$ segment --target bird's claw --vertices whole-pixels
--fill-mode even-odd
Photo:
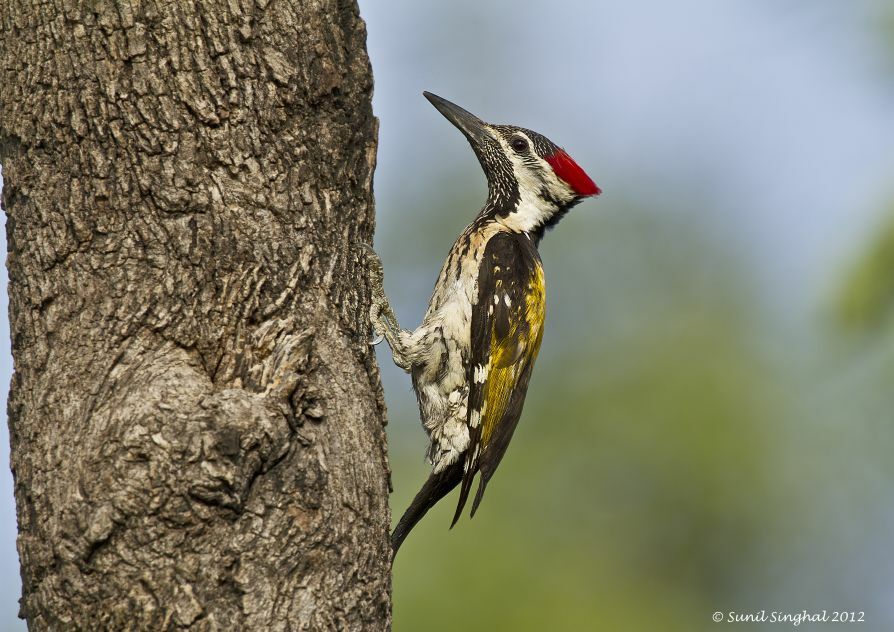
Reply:
[[[385,332],[391,331],[397,328],[396,319],[385,295],[383,283],[384,274],[381,260],[373,248],[368,244],[363,243],[361,246],[365,256],[371,284],[372,298],[370,309],[370,318],[375,336],[370,342],[370,345],[376,345],[386,339]]]
[[[372,326],[373,337],[369,341],[370,346],[378,345],[386,337],[381,332],[380,327],[376,325],[380,322],[382,307],[378,296],[374,288],[374,294],[373,296],[369,315]]]
[[[367,268],[368,269],[374,290],[383,291],[383,269],[381,260],[373,248],[368,244],[361,244],[365,256]]]

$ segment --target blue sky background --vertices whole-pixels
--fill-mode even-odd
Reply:
[[[678,0],[526,2],[460,0],[450,3],[360,1],[375,78],[374,110],[381,122],[378,170],[375,179],[378,220],[376,244],[385,264],[387,286],[403,325],[416,325],[421,317],[441,260],[454,237],[472,217],[486,189],[478,166],[464,141],[421,96],[422,89],[437,93],[494,122],[513,123],[536,129],[566,148],[604,190],[604,197],[575,209],[575,216],[597,216],[627,204],[669,215],[679,230],[697,229],[747,270],[759,313],[773,333],[752,342],[769,348],[782,364],[811,353],[811,332],[819,326],[818,314],[883,219],[894,192],[894,85],[880,25],[883,1],[797,0],[785,3],[762,0]],[[0,469],[0,629],[22,628],[15,618],[20,587],[15,546],[15,512],[8,466]],[[379,349],[392,421],[389,431],[393,449],[423,450],[408,381]],[[547,268],[563,259],[563,236],[591,225],[568,218],[543,244]],[[0,384],[8,385],[11,372],[5,287],[0,297]],[[882,608],[891,586],[866,589],[866,607]],[[431,214],[448,195],[470,203],[433,220]],[[890,566],[869,572],[870,582],[891,582]],[[550,305],[558,323],[571,323],[574,316]],[[8,439],[2,424],[2,462],[8,465]],[[887,613],[874,612],[875,621],[894,621],[889,601]],[[412,236],[434,231],[436,237],[416,240]],[[422,482],[415,473],[409,488]]]

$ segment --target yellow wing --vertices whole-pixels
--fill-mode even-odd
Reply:
[[[454,525],[467,500],[475,474],[481,472],[480,484],[471,511],[474,515],[488,481],[501,461],[521,414],[532,369],[541,343],[545,316],[545,285],[542,265],[533,244],[527,236],[501,232],[493,237],[486,246],[478,281],[478,302],[473,306],[471,328],[471,351],[468,372],[470,387],[468,403],[468,417],[470,444],[465,456],[465,470]]]

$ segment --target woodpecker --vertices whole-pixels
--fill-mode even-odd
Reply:
[[[489,195],[482,209],[455,242],[441,270],[421,326],[412,331],[401,329],[384,292],[381,260],[368,248],[368,260],[372,290],[371,321],[378,336],[388,341],[395,364],[410,373],[423,424],[430,441],[427,456],[432,465],[432,473],[399,522],[390,539],[395,554],[408,533],[434,504],[459,484],[461,493],[451,527],[455,525],[465,508],[476,474],[481,475],[469,516],[475,514],[487,485],[505,453],[521,414],[532,370],[542,339],[545,314],[545,280],[537,247],[546,230],[553,228],[575,204],[602,191],[563,149],[539,133],[517,126],[489,124],[456,105],[427,91],[423,93],[436,109],[465,135],[486,174]]]

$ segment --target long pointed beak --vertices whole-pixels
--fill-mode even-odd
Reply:
[[[455,104],[429,92],[424,91],[423,94],[443,116],[459,129],[473,144],[482,144],[485,140],[490,138],[490,134],[486,130],[486,124],[477,117]]]

